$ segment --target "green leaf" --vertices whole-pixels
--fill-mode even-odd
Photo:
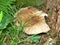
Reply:
[[[1,10],[0,15],[0,23],[2,21],[3,13]]]
[[[31,37],[30,36],[30,40],[31,40],[36,43],[40,43],[38,42],[42,39],[41,38],[39,35],[35,35]]]
[[[2,33],[2,31],[0,31],[0,36]]]
[[[16,45],[18,44],[14,41],[13,41],[9,44],[12,45]]]

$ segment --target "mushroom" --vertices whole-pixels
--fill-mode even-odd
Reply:
[[[45,33],[49,31],[50,29],[46,22],[45,23],[45,19],[44,16],[48,16],[45,12],[41,11],[40,11],[37,9],[33,7],[29,6],[30,7],[26,7],[19,10],[15,15],[15,16],[18,20],[19,19],[21,15],[22,17],[22,21],[25,25],[26,24],[24,29],[23,31],[27,34],[29,35],[34,34]],[[27,25],[25,22],[27,21],[28,22]],[[28,21],[26,20],[30,20]]]

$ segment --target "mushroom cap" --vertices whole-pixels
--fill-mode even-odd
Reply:
[[[38,34],[44,32],[45,33],[49,31],[50,29],[48,25],[46,24],[44,16],[49,16],[47,14],[42,11],[40,11],[37,9],[33,7],[25,7],[27,8],[22,8],[18,13],[17,12],[15,16],[18,20],[19,19],[21,15],[22,17],[22,22],[25,24],[26,21],[28,22],[25,26],[24,30],[23,30],[25,33],[30,35],[31,34]],[[29,23],[27,20],[27,19],[29,19]]]

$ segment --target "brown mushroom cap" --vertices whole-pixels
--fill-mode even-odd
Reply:
[[[24,24],[27,20],[28,19],[30,18],[29,23],[28,21],[28,25],[27,23],[24,29],[24,31],[25,33],[30,35],[31,34],[38,34],[44,32],[46,33],[47,32],[50,30],[49,26],[46,24],[44,16],[47,15],[47,14],[42,11],[40,11],[37,9],[33,7],[25,7],[27,8],[22,8],[18,13],[17,12],[15,16],[18,20],[19,19],[21,15],[22,17],[22,21]],[[42,12],[44,13],[41,13]]]

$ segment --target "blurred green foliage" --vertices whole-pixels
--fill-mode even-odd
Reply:
[[[5,1],[1,0],[0,1],[0,11],[3,11],[3,15],[4,15],[1,23],[0,24],[0,29],[2,29],[6,28],[7,25],[13,20],[13,16],[11,16],[15,13],[14,12],[11,5],[12,2],[16,0],[3,0]]]
[[[24,6],[39,6],[45,3],[45,0],[17,0],[16,3],[17,6],[23,5]]]
[[[16,0],[15,4],[17,7],[21,7],[22,4],[22,7],[31,6],[37,7],[40,8],[44,7],[46,2],[45,0]]]

